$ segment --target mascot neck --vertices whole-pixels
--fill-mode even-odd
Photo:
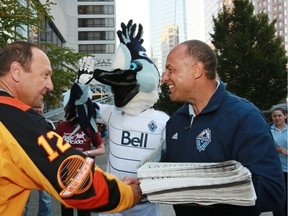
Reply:
[[[146,93],[140,92],[131,99],[128,104],[127,104],[123,107],[121,109],[125,114],[132,115],[137,115],[146,110],[147,109],[151,108],[157,101],[159,97],[158,92],[156,91],[154,91],[150,93]]]

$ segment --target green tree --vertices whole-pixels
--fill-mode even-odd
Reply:
[[[70,89],[76,78],[77,74],[77,66],[78,60],[86,54],[80,53],[75,53],[72,49],[65,47],[60,47],[56,45],[49,43],[41,43],[41,45],[45,47],[47,55],[50,60],[53,72],[52,79],[54,87],[53,91],[47,93],[45,97],[46,104],[50,107],[54,107],[58,105],[62,100],[62,94],[65,90]]]
[[[21,1],[17,0],[1,0],[0,9],[0,48],[13,41],[20,40],[29,41],[28,35],[24,35],[19,32],[22,30],[27,32],[27,28],[32,29],[35,31],[47,31],[41,27],[40,23],[46,20],[52,21],[53,17],[49,14],[51,5],[55,4],[48,0],[43,4],[38,0],[25,0]],[[82,53],[76,53],[72,49],[55,45],[51,43],[42,43],[41,45],[47,50],[47,54],[50,60],[53,72],[52,79],[54,86],[54,92],[49,92],[45,98],[46,103],[50,107],[55,107],[62,101],[62,93],[66,90],[70,88],[76,77],[77,64],[78,60],[86,54]]]
[[[21,30],[27,31],[27,27],[31,28],[35,27],[40,28],[40,24],[42,20],[49,19],[53,19],[53,17],[49,15],[51,5],[55,4],[48,0],[43,4],[38,0],[21,0],[23,1],[15,0],[1,0],[0,9],[0,47],[2,47],[6,44],[16,40],[27,40],[27,36],[21,34]],[[18,29],[18,31],[15,30]]]
[[[274,27],[276,20],[269,23],[268,15],[264,13],[253,15],[254,8],[252,4],[249,0],[233,0],[234,8],[227,8],[224,4],[222,11],[218,13],[218,17],[213,17],[214,27],[214,33],[210,34],[212,38],[212,43],[215,47],[215,51],[218,58],[218,74],[221,80],[227,84],[227,89],[237,95],[248,99],[261,109],[267,109],[276,104],[286,97],[287,89],[287,70],[286,66],[287,60],[283,40],[279,37],[274,36],[276,31]]]
[[[170,116],[176,111],[184,104],[182,103],[176,102],[172,102],[170,99],[170,94],[168,85],[165,83],[160,86],[161,90],[159,94],[159,99],[155,105],[154,106],[155,109],[160,110],[166,113]]]

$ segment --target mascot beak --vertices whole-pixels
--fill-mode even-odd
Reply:
[[[143,66],[142,65],[139,61],[132,61],[128,70],[116,69],[112,71],[107,71],[99,69],[95,69],[93,75],[94,78],[98,81],[104,84],[111,86],[114,97],[115,106],[118,107],[122,107],[126,105],[139,91],[139,85],[137,84],[137,80],[136,78],[137,72],[141,71]]]

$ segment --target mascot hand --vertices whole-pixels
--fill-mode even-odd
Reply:
[[[129,43],[138,43],[142,44],[144,40],[142,38],[143,32],[143,28],[141,24],[139,24],[138,31],[137,35],[135,37],[136,24],[131,24],[134,22],[131,20],[130,19],[127,25],[127,27],[122,21],[121,25],[122,31],[120,30],[117,31],[118,39],[119,37],[120,42],[126,45]]]
[[[85,85],[89,84],[92,80],[93,78],[93,74],[95,66],[95,61],[93,57],[82,57],[78,62],[78,70],[77,83],[80,83]]]
[[[122,44],[127,45],[125,46],[129,49],[132,59],[133,60],[142,58],[140,57],[147,54],[144,52],[146,51],[142,44],[144,40],[142,38],[143,32],[143,28],[141,24],[139,24],[137,34],[135,34],[137,25],[131,20],[130,19],[127,25],[126,25],[123,23],[121,23],[122,32],[121,30],[116,31],[119,39]]]

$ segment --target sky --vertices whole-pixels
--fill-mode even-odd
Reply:
[[[150,46],[149,19],[149,0],[116,0],[116,30],[121,30],[121,22],[124,22],[126,25],[131,18],[135,24],[136,22],[137,26],[140,22],[141,23],[143,27],[143,37],[144,41],[143,46],[146,50],[148,55],[149,55]],[[119,41],[117,38],[117,45]]]

